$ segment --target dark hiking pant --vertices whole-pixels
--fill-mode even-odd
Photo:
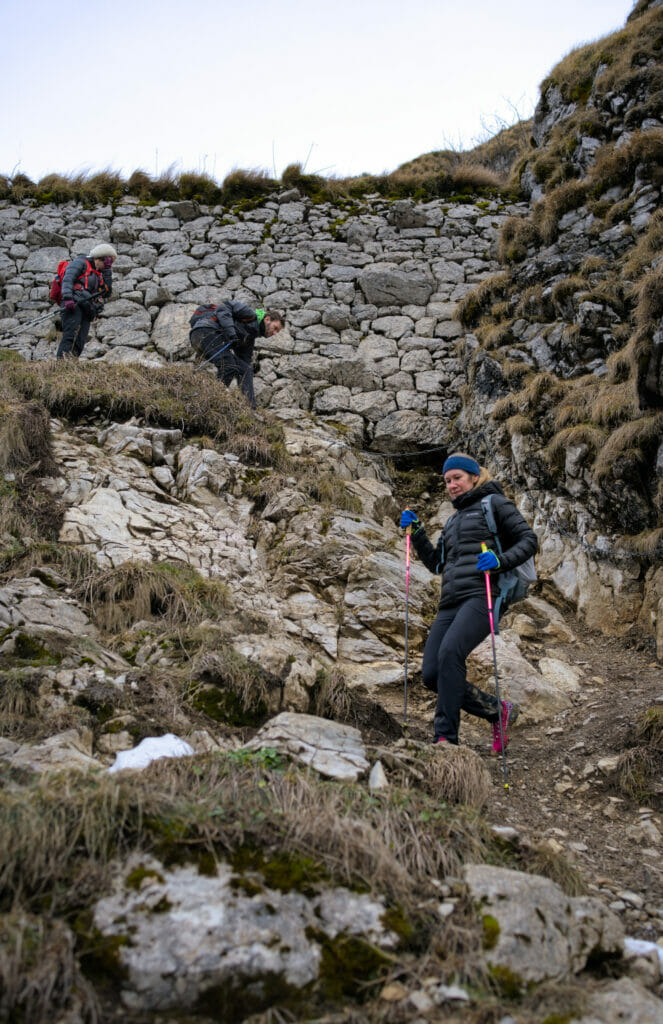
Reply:
[[[190,335],[192,346],[202,355],[205,360],[209,360],[217,369],[217,377],[222,380],[225,385],[229,387],[233,380],[237,380],[239,387],[249,402],[252,408],[256,408],[256,403],[253,383],[254,377],[251,364],[243,360],[235,353],[230,345],[222,340],[216,332],[203,329],[193,329]]]
[[[74,310],[70,312],[62,308],[61,312],[62,328],[62,338],[55,357],[59,359],[66,355],[71,355],[78,358],[82,352],[88,338],[92,318],[86,316],[81,306],[77,304]]]
[[[437,693],[437,703],[434,721],[434,739],[444,738],[457,745],[461,710],[490,722],[498,721],[498,703],[496,697],[467,682],[466,677],[466,659],[472,650],[489,635],[490,629],[486,599],[483,595],[469,598],[461,604],[440,610],[433,623],[425,645],[422,668],[422,676],[425,687]]]

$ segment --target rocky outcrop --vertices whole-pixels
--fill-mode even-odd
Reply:
[[[590,955],[596,959],[622,953],[624,936],[622,925],[618,918],[597,899],[586,897],[567,898],[559,887],[549,879],[486,865],[470,864],[465,867],[465,877],[472,898],[479,908],[484,925],[484,954],[487,964],[497,978],[523,988],[529,984],[551,979],[560,980],[581,971],[585,966]]]

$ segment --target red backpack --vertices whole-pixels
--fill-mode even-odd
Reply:
[[[49,297],[53,303],[60,305],[62,301],[62,283],[65,271],[71,261],[67,260],[63,260],[58,264],[56,274],[50,286]],[[78,283],[81,279],[80,277],[74,286],[74,290],[88,289],[88,281],[90,273],[94,273],[101,278],[101,276],[88,260],[85,274],[81,276],[83,280],[83,284]]]

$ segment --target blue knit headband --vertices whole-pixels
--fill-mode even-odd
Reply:
[[[481,471],[478,463],[473,459],[469,457],[460,455],[453,455],[446,459],[444,463],[442,473],[446,474],[447,471],[455,469],[464,471],[475,476],[479,476]]]

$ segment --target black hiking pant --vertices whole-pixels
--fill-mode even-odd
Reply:
[[[82,306],[77,304],[74,310],[70,312],[63,307],[61,311],[62,329],[62,338],[55,357],[59,359],[66,355],[72,355],[78,359],[88,339],[92,318],[87,316]]]
[[[425,645],[422,668],[424,686],[438,694],[434,722],[434,739],[443,738],[457,745],[461,710],[490,722],[497,722],[499,717],[497,698],[468,683],[466,677],[466,659],[470,653],[491,632],[485,595],[469,598],[460,604],[440,610],[433,623]]]
[[[241,359],[234,351],[231,344],[223,341],[215,331],[194,328],[190,333],[191,346],[202,355],[205,360],[209,360],[217,369],[217,376],[228,388],[235,379],[252,408],[256,408],[253,370],[251,364]]]

